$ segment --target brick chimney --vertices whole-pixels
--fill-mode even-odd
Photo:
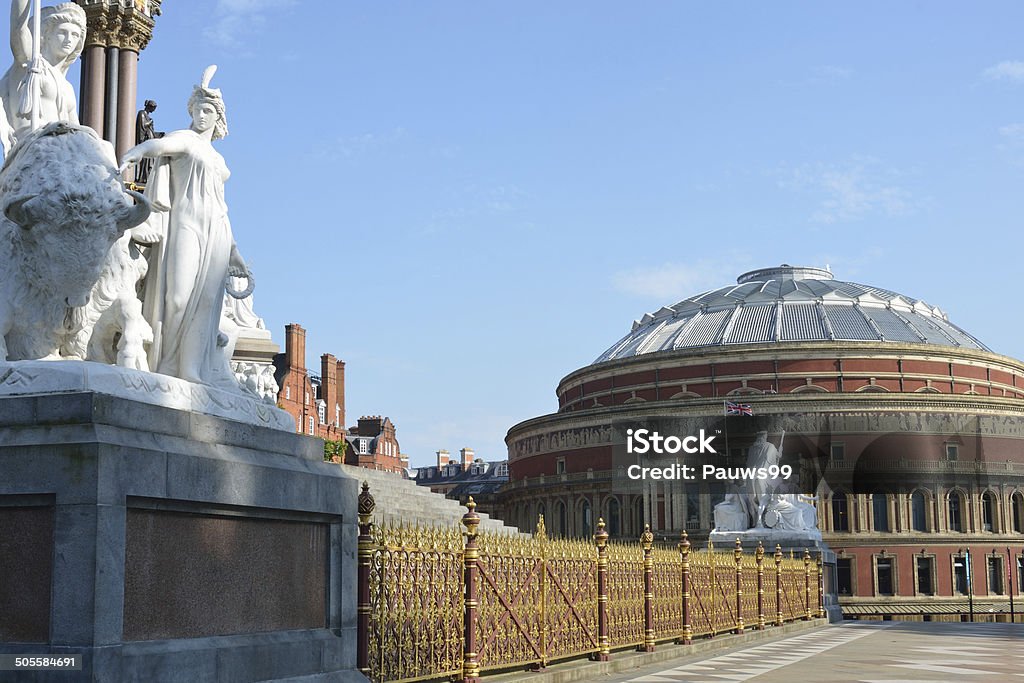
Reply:
[[[306,367],[305,362],[305,349],[306,332],[302,326],[296,323],[286,324],[286,347],[285,352],[286,358],[286,362],[289,368],[296,368],[304,371]]]
[[[336,395],[339,417],[339,427],[344,429],[345,421],[345,362],[339,359],[336,364],[336,376],[337,386]],[[328,408],[333,410],[333,407]]]
[[[437,467],[442,468],[448,464],[450,459],[449,451],[442,449],[436,452],[437,460]]]
[[[462,467],[464,471],[468,470],[471,466],[475,457],[475,453],[473,449],[469,448],[462,448],[460,452]]]
[[[333,425],[335,414],[335,406],[337,402],[337,360],[332,354],[326,353],[321,355],[321,374],[320,397],[325,403],[326,420]],[[341,421],[338,426],[345,424]]]

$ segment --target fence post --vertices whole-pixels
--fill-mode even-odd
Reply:
[[[712,638],[718,634],[717,625],[715,620],[716,610],[717,579],[716,574],[717,558],[714,552],[714,543],[709,539],[707,546],[708,559],[709,565],[709,578],[710,616],[710,630],[709,637]]]
[[[655,648],[655,635],[653,613],[653,534],[650,528],[650,524],[646,524],[640,540],[643,549],[644,559],[644,644],[639,650],[645,652],[653,652]]]
[[[776,625],[782,626],[783,622],[783,614],[782,610],[783,606],[782,595],[783,595],[782,584],[782,569],[783,555],[781,550],[781,546],[777,544],[774,556],[776,568]]]
[[[823,566],[823,553],[819,550],[817,559],[818,597],[818,618],[824,618],[826,615],[824,607],[824,589]]]
[[[805,580],[805,611],[804,620],[810,620],[812,617],[810,587],[810,566],[811,560],[809,552],[806,548],[803,556]]]
[[[764,553],[764,549],[762,544],[759,540],[755,553],[755,558],[757,570],[757,610],[758,620],[757,629],[762,631],[765,630],[764,599],[764,571],[763,567]]]
[[[357,669],[370,679],[369,656],[369,632],[371,607],[369,578],[373,552],[371,529],[371,517],[375,507],[375,500],[370,492],[368,483],[363,481],[362,490],[358,497],[358,524],[359,528],[357,578],[358,587],[357,628]]]
[[[471,496],[466,505],[469,511],[462,516],[462,523],[466,528],[464,554],[464,598],[463,683],[479,683],[480,677],[479,655],[477,648],[478,588],[477,584],[479,551],[477,544],[477,532],[481,517],[475,512],[476,504]]]
[[[677,642],[684,644],[692,644],[692,629],[690,619],[690,572],[689,555],[691,547],[687,533],[684,528],[681,534],[681,539],[678,545],[679,551],[681,555],[682,583],[682,636]]]
[[[734,552],[735,570],[736,596],[736,627],[735,632],[741,635],[744,631],[743,607],[742,600],[743,595],[742,576],[742,556],[743,554],[741,541],[738,537],[735,542]]]
[[[609,563],[607,543],[609,538],[603,518],[599,518],[595,540],[597,551],[598,631],[598,651],[595,657],[597,661],[609,661],[610,643],[608,619],[608,575]]]

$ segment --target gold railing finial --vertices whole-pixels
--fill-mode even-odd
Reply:
[[[369,489],[369,485],[367,481],[363,481],[362,490],[358,497],[358,508],[359,524],[365,525],[370,523],[370,519],[375,509],[375,500]]]
[[[594,537],[596,543],[599,548],[605,547],[608,541],[609,535],[606,530],[606,524],[603,518],[599,518],[597,526],[597,532]]]

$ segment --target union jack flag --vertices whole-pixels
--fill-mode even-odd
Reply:
[[[748,404],[740,404],[727,401],[725,403],[725,415],[742,415],[753,416],[752,406]]]

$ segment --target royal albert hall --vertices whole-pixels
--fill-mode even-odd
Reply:
[[[983,342],[949,320],[944,311],[921,300],[878,287],[837,280],[825,269],[784,265],[745,273],[733,284],[699,294],[645,316],[591,364],[569,374],[557,384],[558,411],[516,424],[507,434],[510,480],[501,492],[504,519],[530,531],[543,514],[548,533],[588,537],[601,517],[614,537],[636,538],[647,523],[658,537],[674,541],[685,528],[692,542],[705,543],[724,492],[703,481],[648,481],[623,487],[624,425],[659,426],[686,431],[704,423],[727,441],[723,456],[739,463],[760,430],[782,453],[782,461],[801,473],[802,492],[816,497],[818,527],[837,557],[835,583],[846,618],[901,620],[1024,620],[1024,401],[1024,362],[990,351]],[[749,408],[752,416],[722,417],[726,400]]]

